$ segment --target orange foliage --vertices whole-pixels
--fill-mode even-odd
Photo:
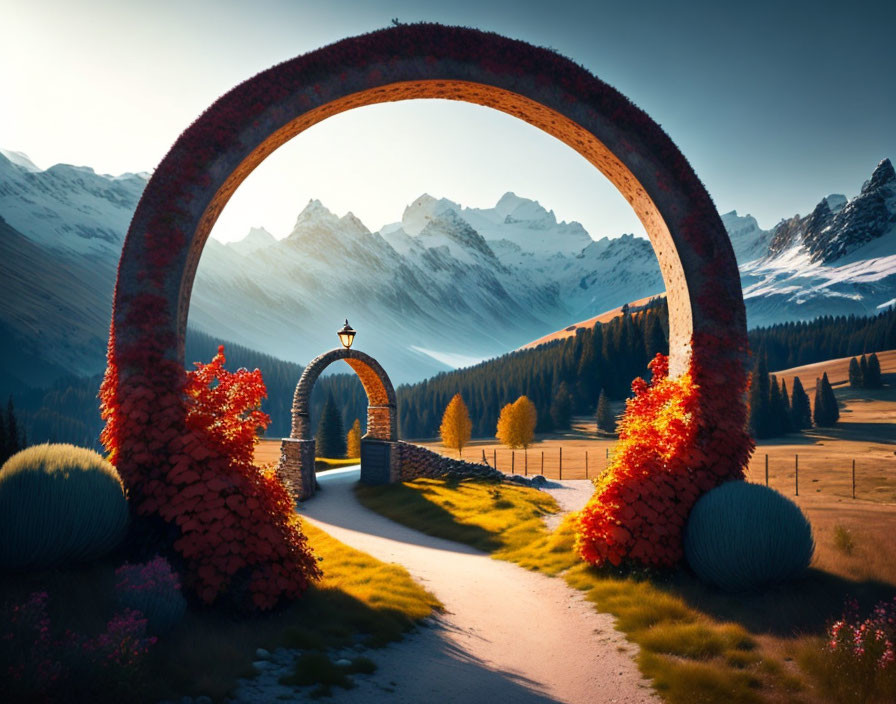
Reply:
[[[635,396],[627,402],[625,413],[620,423],[620,440],[607,474],[579,518],[576,547],[581,557],[591,563],[618,565],[627,560],[653,566],[671,566],[683,556],[682,534],[689,512],[701,494],[725,480],[743,477],[743,465],[753,447],[745,433],[729,432],[738,422],[743,410],[734,407],[729,415],[739,416],[728,422],[719,422],[717,404],[697,383],[694,362],[688,373],[674,379],[668,378],[668,362],[666,356],[659,355],[649,364],[654,379],[649,385],[640,377],[631,384]]]
[[[210,364],[200,364],[181,381],[182,394],[151,387],[135,375],[121,385],[112,356],[101,391],[106,428],[102,436],[111,457],[116,459],[129,492],[132,505],[138,516],[158,516],[178,530],[173,546],[185,560],[187,585],[208,605],[221,599],[244,609],[270,609],[283,598],[296,598],[321,574],[299,525],[292,499],[273,471],[261,471],[251,463],[257,428],[267,426],[269,418],[257,408],[266,392],[260,372],[227,372],[223,367],[225,359],[222,346]],[[122,447],[130,451],[122,457]],[[146,428],[153,428],[148,438]]]
[[[440,426],[440,436],[444,445],[450,448],[458,450],[459,456],[462,456],[463,447],[470,441],[472,424],[467,407],[460,393],[456,393],[447,406]]]
[[[527,449],[534,437],[534,431],[537,424],[537,412],[534,405],[527,396],[521,395],[515,402],[506,404],[500,411],[496,429],[496,438],[503,444],[511,448],[522,448]]]

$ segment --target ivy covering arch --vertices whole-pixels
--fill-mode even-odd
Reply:
[[[181,135],[150,178],[129,228],[119,266],[106,374],[101,395],[107,424],[103,439],[129,490],[136,511],[143,515],[157,513],[179,530],[181,546],[189,543],[192,527],[215,519],[199,507],[185,520],[165,514],[165,506],[191,499],[196,482],[184,480],[185,475],[211,481],[209,458],[200,438],[184,424],[184,339],[192,285],[202,249],[219,214],[237,187],[269,154],[300,132],[337,113],[374,103],[425,98],[460,100],[489,107],[522,119],[561,140],[601,171],[630,203],[650,237],[666,284],[670,319],[670,379],[687,376],[697,391],[690,413],[696,430],[679,449],[687,463],[686,482],[655,487],[654,497],[672,493],[663,500],[689,509],[698,494],[726,479],[739,476],[753,446],[744,430],[747,344],[745,311],[733,249],[709,195],[673,142],[652,119],[614,89],[557,52],[479,30],[430,24],[400,25],[342,41],[282,63],[242,83],[220,98]],[[290,577],[264,562],[210,569],[197,553],[192,579],[204,593],[230,588],[240,570],[253,568],[256,581],[273,570],[271,596],[291,593]],[[234,480],[217,492],[225,506],[236,505],[245,480]],[[277,545],[276,529],[263,527],[256,530]],[[604,533],[583,531],[585,543],[603,540]],[[641,494],[650,494],[652,483],[642,483]],[[662,537],[673,546],[679,535]],[[614,525],[629,519],[613,514]]]

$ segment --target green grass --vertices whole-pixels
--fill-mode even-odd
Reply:
[[[530,544],[534,537],[547,533],[541,516],[558,511],[556,503],[550,495],[519,486],[481,481],[456,481],[436,479],[420,479],[413,482],[375,486],[357,485],[355,492],[362,504],[383,515],[430,535],[463,543],[503,558]]]
[[[331,648],[343,648],[360,643],[374,648],[399,639],[420,621],[443,607],[435,597],[417,584],[402,566],[385,563],[342,543],[305,521],[302,526],[315,553],[322,559],[323,579],[308,590],[302,598],[272,613],[239,618],[210,609],[189,608],[183,622],[154,646],[148,662],[147,687],[129,692],[131,702],[149,702],[191,696],[207,695],[218,701],[227,697],[240,677],[252,677],[256,648],[272,650],[282,646],[322,652]],[[91,635],[101,631],[114,609],[115,569],[121,560],[110,558],[83,568],[7,575],[0,581],[0,604],[22,600],[32,591],[47,590],[53,628],[60,636],[67,628]]]
[[[315,457],[315,468],[316,472],[326,471],[331,469],[335,469],[360,464],[360,458],[337,458],[335,459],[319,457]]]
[[[727,622],[701,610],[688,595],[699,588],[694,577],[680,571],[671,581],[661,574],[595,568],[582,562],[575,553],[575,515],[569,514],[553,532],[548,530],[541,517],[558,510],[553,498],[543,492],[516,485],[467,480],[457,481],[422,479],[407,483],[373,487],[360,487],[355,491],[363,505],[422,532],[461,542],[490,552],[494,557],[511,561],[528,569],[563,578],[603,612],[614,615],[617,628],[639,647],[638,666],[665,700],[676,704],[723,701],[732,704],[766,701],[800,701],[801,684],[782,667],[765,665],[778,654],[763,652],[759,640],[740,624]]]

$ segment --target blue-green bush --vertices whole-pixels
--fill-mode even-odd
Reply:
[[[179,577],[164,558],[160,556],[144,564],[125,564],[118,568],[115,573],[117,578],[116,591],[117,599],[120,605],[141,612],[146,618],[149,632],[158,635],[168,632],[182,620],[186,609],[186,601],[181,592]]]
[[[810,523],[797,505],[776,491],[765,486],[732,480],[708,492],[697,501],[689,516],[684,535],[685,556],[689,565],[702,580],[728,591],[752,590],[799,577],[809,565],[815,546]]]
[[[129,515],[124,488],[116,469],[97,453],[91,450],[64,444],[42,444],[22,450],[7,460],[0,470],[0,569],[12,570],[35,569],[74,564],[97,558],[109,552],[120,542],[126,533]]]

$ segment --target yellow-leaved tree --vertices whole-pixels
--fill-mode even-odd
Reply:
[[[440,428],[440,434],[443,444],[447,447],[458,450],[459,457],[462,457],[462,449],[470,441],[472,425],[467,408],[460,394],[456,393],[447,406],[443,416]]]
[[[349,458],[353,458],[360,457],[361,435],[360,421],[356,418],[346,437],[347,443],[347,449],[346,456]]]
[[[520,448],[527,449],[534,439],[534,432],[537,422],[537,414],[535,405],[523,394],[515,402],[507,404],[502,408],[498,419],[496,437],[503,444],[513,449]]]

